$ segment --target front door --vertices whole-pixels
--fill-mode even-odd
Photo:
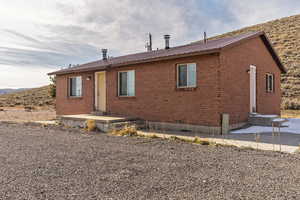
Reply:
[[[250,110],[251,114],[252,112],[256,112],[256,67],[252,65],[250,67]]]
[[[96,107],[98,111],[106,112],[106,76],[105,72],[99,72],[97,73],[96,74],[96,102]]]

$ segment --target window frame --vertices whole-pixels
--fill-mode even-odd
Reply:
[[[136,86],[136,77],[135,79],[136,75],[135,74],[136,74],[134,69],[130,70],[128,70],[118,71],[117,76],[117,84],[118,84],[117,88],[118,92],[117,90],[117,96],[119,97],[135,97],[136,95],[135,84]],[[130,72],[132,71],[134,72],[134,95],[130,96],[129,96],[128,91],[128,86],[127,89],[127,95],[121,95],[120,92],[120,74],[126,72],[126,73]],[[128,74],[127,76],[127,87],[128,85]]]
[[[266,73],[266,93],[274,93],[275,91],[275,75],[272,73]],[[272,81],[271,88],[270,90],[270,86],[269,83],[270,85],[269,79],[270,81],[270,77],[272,77]]]
[[[176,87],[180,89],[181,88],[196,88],[197,86],[197,63],[179,63],[181,64],[177,64],[176,67],[177,81],[176,79],[177,84],[176,82]],[[179,83],[179,77],[180,79],[179,71],[179,67],[183,65],[186,65],[187,71],[187,77],[186,75],[187,85],[185,86],[180,86]],[[188,84],[189,80],[188,69],[188,65],[192,65],[190,64],[195,64],[195,85],[193,85],[189,86]]]
[[[73,98],[82,98],[83,96],[83,76],[77,75],[79,76],[72,76],[68,77],[68,97]],[[80,77],[81,79],[81,94],[78,96],[71,95],[71,88],[72,90],[71,86],[71,82],[72,78],[77,78]]]

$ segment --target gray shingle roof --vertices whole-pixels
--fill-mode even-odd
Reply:
[[[265,38],[265,44],[269,46],[268,49],[270,50],[273,57],[284,73],[285,69],[281,63],[279,58],[275,52],[267,38],[263,32],[251,32],[249,33],[243,34],[236,36],[229,37],[211,40],[209,40],[205,43],[202,41],[192,43],[185,45],[169,48],[171,49],[163,49],[146,52],[139,53],[116,57],[110,58],[106,60],[100,60],[61,70],[50,73],[48,75],[73,73],[78,72],[104,70],[110,67],[117,67],[124,66],[132,64],[142,63],[160,60],[170,59],[178,57],[182,57],[194,55],[214,53],[214,52],[218,52],[223,48],[237,43],[243,40],[252,38],[260,36]]]

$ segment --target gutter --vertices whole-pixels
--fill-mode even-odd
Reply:
[[[97,67],[89,67],[81,69],[80,70],[80,65],[77,69],[73,69],[72,71],[72,68],[63,70],[61,70],[49,73],[46,75],[62,75],[67,74],[84,72],[95,71],[106,71],[107,69],[120,67],[124,67],[130,65],[147,63],[152,62],[163,61],[167,60],[180,58],[193,56],[200,55],[205,55],[209,54],[218,53],[220,52],[221,48],[216,48],[206,51],[204,51],[189,53],[174,55],[162,57],[153,58],[127,62],[112,64],[105,65]]]

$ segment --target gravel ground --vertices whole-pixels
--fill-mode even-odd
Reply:
[[[32,126],[5,124],[0,124],[0,199],[143,199],[265,199],[300,199],[300,155],[294,155],[234,148],[230,147],[218,147],[194,145],[181,142],[156,139],[111,136],[103,134],[87,134],[74,130],[65,130],[58,128],[44,128]]]
[[[55,110],[45,109],[44,110],[40,109],[33,110],[32,112],[26,112],[24,108],[0,108],[0,121],[11,121],[15,122],[17,121],[21,122],[40,121],[52,120],[56,118],[56,114]]]

